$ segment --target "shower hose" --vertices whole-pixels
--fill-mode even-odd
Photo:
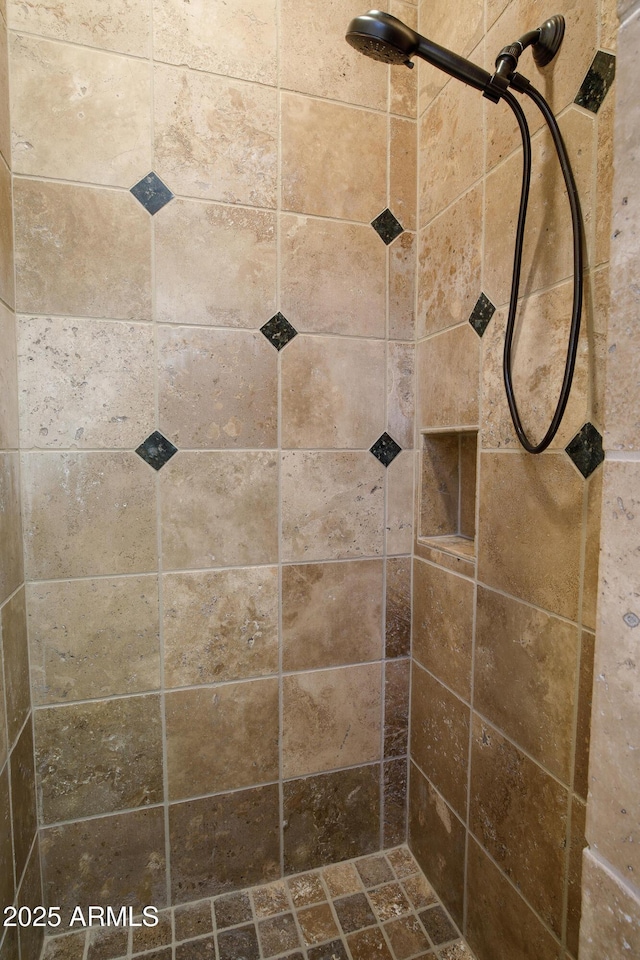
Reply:
[[[535,102],[549,127],[564,178],[571,212],[573,235],[573,306],[564,375],[558,402],[550,426],[541,441],[536,444],[531,441],[524,430],[517,406],[513,385],[512,370],[512,349],[519,290],[525,228],[531,176],[531,147],[530,134],[525,114],[520,104],[509,90],[502,91],[502,97],[514,112],[521,132],[523,147],[523,176],[515,245],[513,272],[503,358],[503,374],[507,399],[511,416],[519,441],[529,453],[538,454],[545,450],[555,437],[565,411],[572,383],[578,347],[583,293],[583,229],[578,193],[565,145],[556,120],[550,107],[542,95],[530,85],[524,84],[517,88]]]

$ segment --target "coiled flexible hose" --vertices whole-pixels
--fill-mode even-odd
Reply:
[[[502,97],[514,112],[521,132],[523,147],[523,176],[515,245],[513,274],[503,356],[503,374],[507,399],[511,416],[519,441],[529,453],[538,454],[547,448],[556,435],[566,408],[572,383],[578,347],[583,295],[583,225],[578,193],[566,148],[553,112],[544,97],[533,87],[528,86],[520,91],[532,99],[541,111],[550,131],[564,178],[571,212],[573,235],[573,304],[568,347],[563,380],[558,402],[550,425],[542,440],[536,444],[531,441],[524,430],[518,410],[513,387],[512,374],[512,348],[518,299],[524,238],[531,174],[531,146],[529,129],[525,115],[519,102],[508,90],[502,93]]]

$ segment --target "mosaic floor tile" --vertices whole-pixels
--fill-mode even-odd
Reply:
[[[270,883],[209,898],[160,911],[158,927],[78,932],[46,939],[41,960],[180,960],[474,960],[473,956],[405,844],[388,851],[316,869]]]

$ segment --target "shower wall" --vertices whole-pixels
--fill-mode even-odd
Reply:
[[[30,693],[21,514],[13,238],[6,11],[3,4],[0,13],[0,907],[3,921],[12,919],[4,912],[7,907],[33,906],[42,902],[33,755],[33,722]],[[40,949],[42,931],[35,928],[4,927],[0,927],[0,957],[5,960],[36,957]]]
[[[467,2],[459,13],[448,4],[430,0],[419,8],[421,31],[489,68],[502,47],[557,12],[566,16],[567,31],[557,61],[539,71],[526,51],[519,67],[552,103],[572,160],[583,207],[588,257],[584,319],[572,393],[560,432],[548,451],[534,458],[518,446],[504,395],[501,366],[523,155],[515,119],[505,104],[495,105],[426,65],[420,64],[417,343],[417,517],[413,569],[413,638],[409,842],[480,960],[577,957],[580,919],[581,858],[584,840],[601,498],[604,362],[608,307],[614,57],[617,22],[612,2]],[[520,412],[533,439],[541,439],[551,419],[562,380],[572,298],[572,244],[570,218],[559,168],[539,115],[527,103],[534,167],[515,348],[514,381]]]
[[[140,0],[9,2],[20,424],[26,585],[44,902],[58,906],[180,903],[375,850],[405,838],[413,454],[414,305],[417,89],[414,73],[394,75],[354,53],[343,41],[345,25],[360,7],[344,0],[318,12],[313,2]],[[393,11],[415,23],[417,7],[398,1]],[[2,595],[20,600],[18,570]],[[14,422],[7,446],[18,442]]]
[[[640,680],[638,669],[639,586],[640,582],[639,513],[640,380],[638,374],[638,320],[640,300],[638,282],[638,213],[640,209],[640,113],[638,109],[637,76],[640,47],[640,12],[637,3],[619,3],[618,60],[614,146],[615,165],[611,257],[611,311],[607,347],[606,421],[605,444],[607,451],[604,481],[598,616],[587,832],[589,848],[584,857],[580,959],[597,960],[605,955],[613,960],[640,954],[640,862],[638,842],[640,827],[640,766],[637,759],[640,746]]]

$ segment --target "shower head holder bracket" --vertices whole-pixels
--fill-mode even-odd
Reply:
[[[540,33],[539,38],[532,46],[532,54],[535,62],[538,67],[543,67],[552,61],[559,49],[563,39],[565,30],[565,21],[563,15],[555,15],[548,19],[539,29]]]

